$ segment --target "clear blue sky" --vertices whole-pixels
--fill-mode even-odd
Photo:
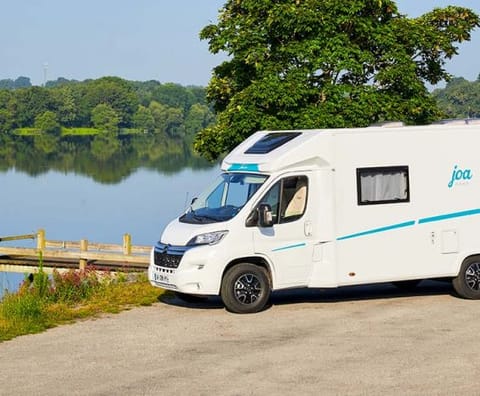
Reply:
[[[44,79],[44,66],[47,62],[47,79],[52,80],[60,77],[81,80],[109,75],[113,75],[132,80],[157,80],[161,82],[175,82],[184,85],[206,85],[210,78],[212,68],[225,58],[209,54],[206,42],[199,40],[198,34],[202,27],[216,20],[218,10],[225,4],[223,0],[60,0],[3,0],[0,20],[0,45],[1,51],[0,78],[15,78],[21,75],[30,77],[33,84],[42,84]],[[480,72],[480,30],[473,33],[472,41],[461,45],[460,54],[448,63],[447,69],[450,73],[472,80],[476,79]],[[480,14],[480,0],[398,0],[397,4],[401,12],[413,17],[437,7],[453,4],[468,7]]]

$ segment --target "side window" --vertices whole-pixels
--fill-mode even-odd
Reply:
[[[265,195],[261,201],[261,203],[265,203],[270,205],[272,209],[272,216],[274,224],[292,222],[302,217],[306,209],[308,190],[308,180],[306,176],[295,176],[285,178],[276,183]]]
[[[394,167],[357,168],[357,191],[358,205],[382,204],[408,202],[410,201],[409,178],[408,166],[398,166]]]

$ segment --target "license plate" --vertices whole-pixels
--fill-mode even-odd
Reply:
[[[154,275],[154,281],[156,282],[169,284],[170,282],[169,276],[165,274],[155,272],[153,275]]]

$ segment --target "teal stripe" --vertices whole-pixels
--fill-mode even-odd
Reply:
[[[228,171],[242,171],[259,172],[259,165],[257,164],[247,164],[233,163],[228,169]]]
[[[473,215],[480,214],[480,209],[472,209],[474,210],[469,210],[465,211],[457,212],[441,215],[430,217],[424,218],[419,220],[419,224],[427,223],[446,220],[450,219],[455,218]]]
[[[343,240],[359,237],[363,236],[382,232],[412,226],[415,224],[415,221],[411,220],[413,221],[409,221],[401,223],[383,227],[365,231],[358,233],[348,235],[337,238],[338,241]]]
[[[306,243],[297,243],[299,244],[290,245],[278,248],[276,248],[272,250],[273,252],[286,250],[295,248],[304,247],[306,246]]]

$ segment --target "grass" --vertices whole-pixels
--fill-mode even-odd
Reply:
[[[61,136],[93,136],[97,135],[102,132],[99,129],[87,127],[71,127],[73,128],[61,127]],[[14,134],[18,136],[33,136],[41,134],[36,128],[30,127],[24,127],[15,129]],[[145,133],[141,129],[131,128],[123,128],[119,130],[119,134],[124,135],[132,135],[141,134]]]
[[[147,306],[157,301],[163,291],[150,285],[145,274],[114,274],[92,270],[77,271],[73,270],[63,273],[55,272],[52,278],[43,271],[40,257],[40,270],[35,275],[31,283],[27,278],[16,293],[7,293],[0,302],[0,342],[22,335],[37,333],[53,327],[80,319],[97,316],[103,313],[116,313],[137,306]]]

